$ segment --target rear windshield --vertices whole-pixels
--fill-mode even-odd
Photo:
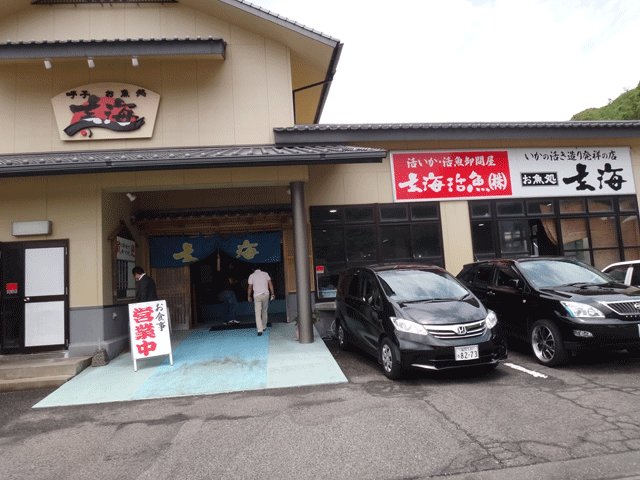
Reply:
[[[622,283],[626,280],[626,276],[628,268],[628,265],[622,265],[614,267],[609,269],[604,272],[618,282]]]
[[[429,300],[459,300],[469,295],[469,291],[448,273],[443,271],[415,270],[390,270],[377,273],[387,296],[398,302],[415,302]]]
[[[592,284],[603,284],[611,282],[611,278],[592,267],[585,264],[562,261],[542,260],[520,262],[519,266],[525,273],[533,285],[540,288],[565,285],[591,283]]]

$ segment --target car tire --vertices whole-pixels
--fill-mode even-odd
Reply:
[[[402,367],[400,359],[397,356],[393,345],[389,338],[384,338],[381,342],[379,348],[379,356],[383,369],[383,371],[386,377],[393,380],[400,378],[402,371]]]
[[[553,323],[547,320],[540,320],[535,322],[532,328],[530,338],[530,343],[534,354],[539,363],[549,367],[553,367],[561,364],[566,361],[567,353],[562,338],[558,329]]]
[[[345,329],[341,320],[337,319],[336,322],[336,336],[338,341],[338,345],[341,350],[348,350],[348,344],[347,335]]]

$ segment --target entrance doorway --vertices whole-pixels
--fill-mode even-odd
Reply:
[[[245,245],[228,248],[220,247],[220,270],[218,270],[218,247],[204,256],[200,250],[196,251],[202,239],[218,235],[227,240],[231,236],[257,235],[280,232],[281,236],[278,248],[280,259],[272,264],[268,259],[261,259],[260,268],[269,273],[275,288],[276,300],[270,304],[269,312],[273,311],[285,322],[295,300],[296,285],[291,204],[285,204],[191,208],[183,208],[179,202],[172,210],[139,210],[135,213],[133,224],[148,240],[150,252],[161,252],[179,253],[178,257],[183,264],[170,268],[152,261],[149,253],[150,274],[156,283],[159,297],[166,298],[168,307],[179,315],[172,314],[172,329],[189,329],[214,317],[221,322],[223,302],[219,297],[222,286],[224,268],[233,265],[237,284],[234,289],[240,310],[253,318],[253,304],[246,304],[247,280],[252,271],[251,266],[252,256]],[[163,199],[159,198],[155,192],[141,192],[138,200],[144,200],[143,207],[162,203]],[[227,198],[241,193],[243,197],[256,197],[256,189],[221,189]],[[190,263],[182,262],[184,243],[190,243],[195,250],[188,254],[199,260]],[[154,247],[157,239],[167,239],[184,238],[175,246]],[[207,195],[196,197],[198,201],[206,202],[220,195],[218,190],[206,190]],[[236,257],[237,250],[242,250],[243,261]],[[282,187],[282,194],[287,196],[286,187]],[[311,269],[312,262],[310,256],[309,263]]]
[[[269,309],[270,316],[281,314],[286,314],[285,301],[286,296],[284,262],[266,263],[256,264],[240,260],[220,250],[212,255],[190,266],[193,297],[196,318],[198,323],[222,323],[227,321],[224,300],[222,295],[227,283],[231,283],[233,291],[238,302],[238,316],[253,319],[254,311],[253,303],[247,302],[248,278],[256,267],[268,273],[274,286],[276,301],[272,302]]]
[[[0,337],[1,354],[30,353],[65,349],[68,345],[69,336],[68,257],[68,240],[56,240],[54,241],[20,242],[10,242],[1,244],[0,274],[2,289],[0,295],[1,314]]]

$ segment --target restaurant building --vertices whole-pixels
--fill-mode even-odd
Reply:
[[[14,0],[0,3],[0,249],[1,303],[0,354],[62,349],[72,354],[91,354],[100,344],[112,357],[129,346],[128,309],[135,287],[130,268],[139,264],[155,279],[160,297],[167,300],[173,328],[188,329],[216,314],[217,297],[226,274],[245,279],[254,264],[272,274],[278,299],[272,307],[289,318],[300,316],[302,342],[312,342],[311,308],[320,302],[332,304],[338,272],[347,266],[387,261],[438,264],[455,274],[474,259],[531,254],[569,255],[600,267],[619,260],[638,258],[640,245],[637,202],[640,122],[586,122],[369,125],[322,125],[321,114],[335,76],[339,82],[340,41],[241,0],[118,1]]]

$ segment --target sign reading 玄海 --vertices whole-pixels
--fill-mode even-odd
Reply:
[[[52,99],[54,112],[62,140],[97,140],[131,138],[150,138],[152,134],[161,96],[145,88],[129,84],[111,82],[109,83],[98,83],[80,86],[64,91]]]
[[[421,151],[411,152],[403,151],[391,152],[391,168],[394,191],[394,201],[399,202],[484,198],[570,196],[625,194],[635,193],[629,147],[583,148],[526,148],[495,150],[457,151]]]

